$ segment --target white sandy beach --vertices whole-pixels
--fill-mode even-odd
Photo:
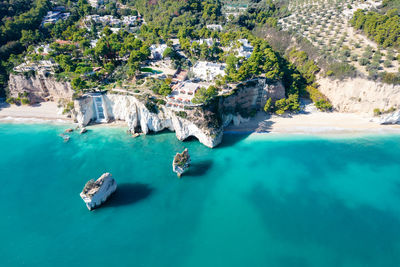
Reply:
[[[400,125],[381,125],[378,123],[372,121],[372,117],[365,114],[347,113],[329,112],[331,113],[319,112],[312,112],[314,113],[302,114],[298,114],[286,116],[269,116],[259,112],[254,118],[247,122],[242,123],[238,126],[231,125],[224,130],[228,132],[245,132],[268,133],[310,133],[314,134],[319,133],[326,133],[330,134],[339,133],[351,133],[374,132],[387,132],[400,133]]]
[[[242,123],[238,126],[231,125],[224,130],[227,132],[283,133],[292,134],[300,133],[321,134],[350,133],[375,132],[400,133],[400,125],[382,125],[372,121],[372,117],[366,114],[347,113],[329,112],[331,113],[319,112],[314,112],[306,114],[301,114],[282,116],[270,116],[260,111],[256,116],[249,121]],[[62,114],[60,110],[55,102],[44,102],[34,106],[20,106],[4,104],[0,104],[0,121],[55,121],[72,123],[72,119]],[[102,127],[117,126],[126,126],[124,122],[119,121],[108,124],[102,125]]]
[[[0,120],[16,120],[25,119],[56,121],[71,121],[73,120],[64,115],[62,115],[62,111],[57,107],[57,102],[43,102],[36,105],[31,106],[21,105],[20,106],[14,105],[9,105],[4,103],[0,104]]]

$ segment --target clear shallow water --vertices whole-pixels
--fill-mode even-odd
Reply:
[[[191,266],[275,266],[279,267],[362,266],[400,266],[400,136],[367,136],[355,138],[326,138],[307,136],[283,137],[226,135],[222,146],[211,150],[194,141],[179,143],[171,132],[132,139],[121,129],[93,128],[85,135],[72,134],[70,143],[64,143],[59,135],[67,126],[8,124],[0,124],[0,177],[2,184],[0,188],[0,266]],[[112,172],[119,185],[117,194],[102,208],[89,212],[78,195],[88,179],[96,178],[106,171]],[[194,167],[180,180],[171,170],[172,155],[188,146]]]

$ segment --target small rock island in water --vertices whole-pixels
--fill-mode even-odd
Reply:
[[[190,166],[190,156],[188,152],[188,151],[187,147],[182,153],[177,153],[174,158],[173,163],[173,171],[176,172],[178,177],[182,177],[181,176]]]
[[[87,182],[84,188],[80,194],[81,197],[84,201],[89,210],[96,208],[106,201],[110,195],[116,191],[117,185],[116,181],[115,181],[110,173],[104,173],[101,177],[96,180],[92,179]]]

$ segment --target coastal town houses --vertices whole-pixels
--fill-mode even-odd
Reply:
[[[196,77],[202,80],[207,81],[213,81],[218,75],[220,76],[224,76],[225,72],[226,64],[220,63],[216,63],[204,61],[198,61],[193,67],[191,71],[192,71],[195,76]]]
[[[140,25],[140,20],[138,16],[122,16],[120,19],[115,17],[111,15],[106,15],[102,16],[95,14],[93,15],[89,15],[84,18],[83,22],[84,26],[88,29],[90,29],[90,26],[93,22],[97,24],[101,24],[104,26],[111,26],[115,27],[120,26],[129,26]]]
[[[46,16],[43,19],[41,24],[42,28],[45,24],[54,24],[60,20],[66,20],[70,15],[70,13],[68,12],[64,13],[59,11],[48,11]]]

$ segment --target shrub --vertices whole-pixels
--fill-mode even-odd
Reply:
[[[369,59],[365,57],[361,57],[358,62],[359,62],[360,65],[363,66],[367,65],[369,63]]]
[[[6,99],[6,103],[11,104],[17,104],[18,100],[17,99],[13,97],[10,97]]]
[[[400,78],[399,74],[393,73],[392,73],[385,72],[381,74],[382,81],[385,83],[392,84],[400,84]]]
[[[329,68],[333,73],[333,74],[336,78],[341,79],[348,77],[355,77],[356,75],[356,71],[355,67],[347,63],[343,62],[335,62],[330,65]]]
[[[392,66],[392,64],[391,60],[388,59],[384,61],[384,67],[388,68]]]
[[[376,108],[373,110],[374,116],[378,116],[382,114],[382,113],[379,108]]]
[[[311,100],[315,103],[315,106],[319,109],[323,111],[327,111],[332,109],[332,106],[328,99],[327,100],[326,96],[321,93],[318,89],[311,85],[306,87],[306,90],[309,95]]]

